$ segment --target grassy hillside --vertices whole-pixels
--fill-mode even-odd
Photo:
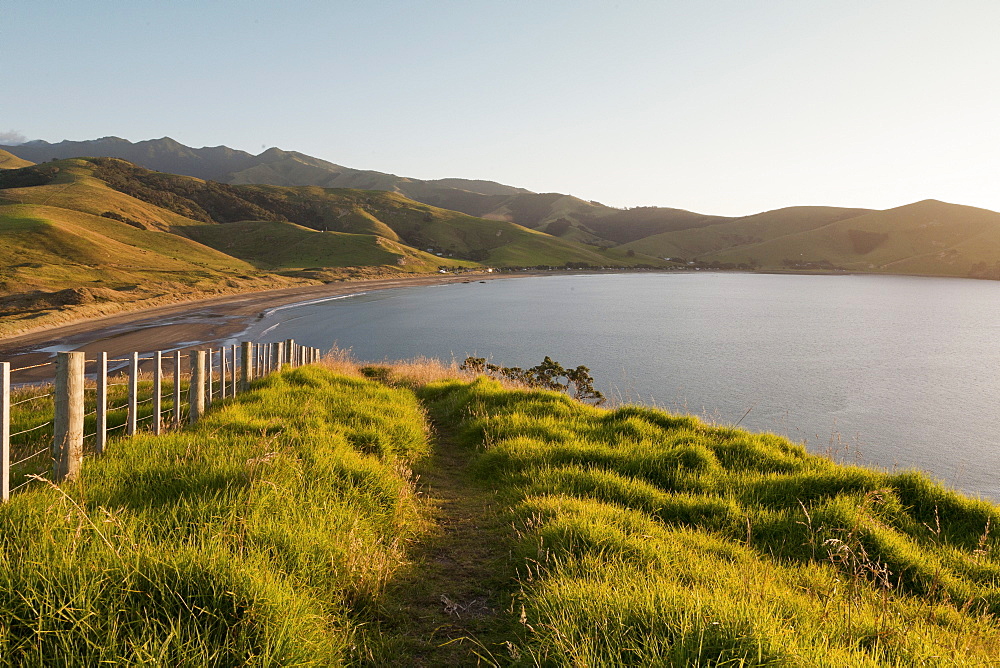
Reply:
[[[205,295],[289,286],[302,280],[257,271],[252,264],[168,231],[195,222],[118,192],[94,177],[88,162],[76,159],[0,173],[0,315],[0,336],[79,318],[104,315],[138,307]]]
[[[996,613],[1000,610],[1000,544],[991,531],[1000,518],[998,507],[950,493],[916,472],[892,474],[836,464],[774,435],[756,435],[646,408],[594,409],[554,393],[504,389],[493,381],[435,383],[424,390],[438,420],[457,421],[461,443],[482,450],[473,467],[481,479],[502,490],[518,530],[515,540],[528,634],[519,652],[533,665],[918,665],[941,662],[951,665],[987,665],[1000,650]]]
[[[50,183],[26,189],[20,196],[48,202],[51,197],[64,206],[94,210],[122,200],[123,194],[174,216],[159,216],[154,223],[188,236],[211,239],[213,247],[221,249],[225,241],[225,225],[249,221],[291,223],[316,230],[375,235],[392,242],[384,247],[400,249],[399,241],[414,248],[407,255],[415,260],[410,267],[437,267],[420,253],[431,253],[450,260],[484,261],[493,264],[525,265],[579,263],[602,265],[611,263],[630,264],[657,260],[648,258],[628,259],[624,253],[605,255],[597,249],[538,233],[505,221],[486,220],[416,202],[398,194],[377,190],[332,189],[315,187],[235,186],[146,170],[120,160],[92,159],[54,163],[59,170]],[[391,258],[366,251],[355,254],[362,247],[344,237],[346,243],[336,252],[328,254],[325,262],[315,253],[321,267],[384,264],[383,260],[397,261],[398,253]],[[285,260],[274,262],[263,257],[274,251],[264,243],[252,248],[246,240],[237,241],[241,259],[260,254],[259,266],[283,267]],[[207,232],[204,225],[224,224],[219,231]],[[118,194],[105,198],[108,189]]]
[[[431,254],[415,250],[405,245],[374,234],[354,234],[338,232],[322,232],[287,222],[248,221],[223,225],[202,225],[185,227],[185,234],[195,241],[245,261],[260,269],[272,270],[313,269],[357,265],[387,265],[405,272],[434,272],[442,263],[442,259]],[[449,260],[448,265],[474,267],[476,263]]]
[[[386,225],[393,229],[403,241],[415,247],[444,253],[448,256],[470,258],[493,265],[510,266],[563,265],[567,263],[583,263],[599,266],[612,264],[622,266],[646,263],[663,264],[647,256],[629,257],[623,252],[605,252],[601,249],[562,239],[503,220],[488,220],[412,201],[398,194],[378,191],[329,190],[328,195],[357,207],[370,207]]]
[[[294,279],[271,275],[261,275],[249,264],[182,237],[163,232],[140,229],[118,221],[82,212],[49,206],[12,204],[0,206],[0,335],[9,335],[47,324],[114,313],[130,308],[177,300],[178,294],[190,297],[291,285]]]
[[[759,243],[818,228],[837,221],[869,213],[867,209],[847,209],[835,207],[790,207],[736,219],[710,220],[705,224],[654,234],[624,245],[636,251],[661,257],[693,258],[736,247]]]
[[[956,276],[973,276],[977,265],[993,266],[1000,261],[1000,213],[928,200],[886,211],[877,211],[835,222],[813,229],[759,243],[719,251],[706,257],[726,262],[741,261],[745,258],[754,258],[763,266],[791,266],[798,262],[825,262],[850,270],[892,273]]]
[[[330,368],[302,368],[256,382],[251,392],[213,407],[200,425],[165,435],[116,439],[103,457],[86,459],[82,481],[56,489],[40,483],[1,507],[0,650],[11,663],[90,665],[100,662],[184,665],[487,665],[562,666],[655,665],[833,666],[990,665],[1000,653],[1000,541],[995,534],[1000,508],[944,489],[918,472],[888,473],[835,463],[776,436],[750,433],[642,407],[594,408],[553,392],[511,387],[424,362],[362,368],[341,361]]]
[[[0,150],[0,169],[17,169],[35,164],[27,160],[22,159],[4,150]]]
[[[444,209],[459,211],[471,216],[503,220],[543,231],[552,222],[563,221],[569,226],[554,234],[571,241],[612,245],[676,228],[679,221],[715,218],[684,211],[646,207],[624,211],[560,193],[536,193],[490,181],[455,178],[423,180],[374,171],[353,169],[297,152],[271,148],[256,156],[222,146],[197,149],[185,146],[167,137],[135,143],[114,136],[91,141],[50,143],[36,140],[17,147],[4,147],[16,154],[37,162],[81,156],[103,156],[127,160],[149,169],[213,180],[234,185],[313,186],[342,189],[381,190]],[[296,223],[309,225],[304,220],[293,219]]]

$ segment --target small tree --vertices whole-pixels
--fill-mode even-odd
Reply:
[[[572,396],[581,401],[593,401],[595,405],[600,405],[606,401],[605,395],[593,387],[594,380],[588,367],[581,365],[572,369],[566,369],[548,356],[539,364],[526,370],[519,367],[505,367],[488,363],[486,358],[466,357],[460,368],[475,373],[522,383],[529,386],[569,393],[572,387]],[[565,379],[564,383],[559,379]]]

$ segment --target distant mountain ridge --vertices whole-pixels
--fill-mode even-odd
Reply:
[[[194,148],[186,146],[169,137],[135,142],[111,136],[94,140],[49,142],[36,140],[15,146],[0,146],[0,150],[7,150],[17,157],[37,163],[76,157],[116,157],[149,169],[238,185],[259,184],[290,186],[315,185],[323,187],[398,191],[405,195],[406,184],[426,184],[431,187],[465,190],[489,196],[522,194],[530,191],[489,181],[452,178],[424,181],[375,171],[353,169],[300,153],[272,147],[257,155],[224,146]]]

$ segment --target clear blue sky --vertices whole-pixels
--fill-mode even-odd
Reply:
[[[735,216],[799,203],[886,208],[930,198],[1000,210],[1000,3],[995,0],[760,0],[570,2],[149,1],[0,0],[0,133],[54,141],[116,135],[135,141],[166,136],[196,147],[222,144],[256,153],[271,145],[303,152],[341,164],[423,178],[457,177],[490,179],[543,192],[565,192],[617,206],[660,205]]]

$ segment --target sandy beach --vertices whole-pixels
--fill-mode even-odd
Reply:
[[[119,357],[135,351],[143,352],[218,344],[237,335],[264,312],[275,307],[334,296],[388,289],[539,275],[538,273],[439,275],[342,282],[249,293],[175,304],[85,321],[0,340],[0,361],[10,361],[15,368],[50,362],[57,351],[108,352],[110,357]],[[52,378],[52,366],[20,372],[12,379],[15,383],[42,382]]]

